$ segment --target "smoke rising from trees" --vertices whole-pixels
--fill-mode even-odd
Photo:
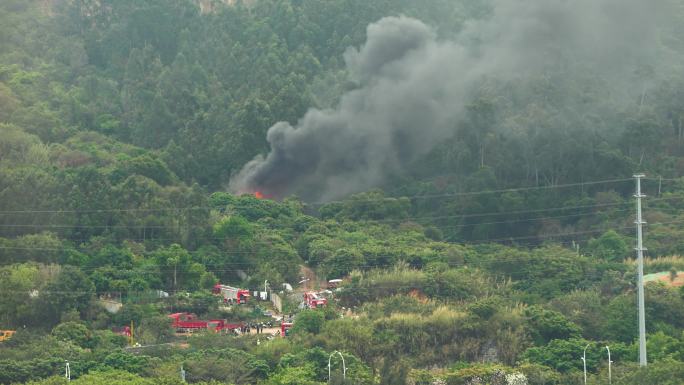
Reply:
[[[433,29],[418,20],[407,17],[386,17],[368,26],[366,43],[359,48],[349,48],[344,56],[350,78],[358,87],[344,94],[335,109],[311,109],[294,125],[281,121],[270,128],[266,137],[272,150],[264,157],[260,155],[248,163],[231,179],[230,188],[237,192],[261,191],[277,197],[296,194],[306,200],[330,200],[377,186],[383,183],[388,175],[399,172],[454,134],[463,118],[465,108],[484,79],[515,80],[561,70],[571,74],[587,70],[603,78],[610,86],[611,97],[618,98],[634,89],[641,89],[643,85],[631,85],[624,80],[643,67],[658,72],[659,29],[664,23],[665,1],[647,2],[636,0],[495,0],[488,18],[467,23],[461,32],[452,39],[441,39]],[[579,92],[562,89],[558,92]]]

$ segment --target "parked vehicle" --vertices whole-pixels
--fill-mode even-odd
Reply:
[[[132,334],[131,331],[131,327],[129,326],[125,326],[121,327],[113,327],[112,330],[113,333],[120,335],[130,338]]]
[[[13,330],[0,330],[0,342],[8,340],[17,332]]]
[[[280,334],[283,338],[288,336],[292,327],[293,327],[293,323],[289,322],[283,322],[282,324],[281,322],[281,327]]]
[[[213,288],[212,292],[217,295],[222,295],[224,303],[229,303],[246,304],[249,296],[250,298],[249,290],[236,288],[228,285],[216,284]]]
[[[341,279],[332,279],[327,282],[327,289],[332,290],[337,289],[342,282],[343,284],[343,280]]]
[[[315,292],[306,292],[304,295],[304,301],[306,308],[313,309],[323,307],[327,305],[327,299],[320,296]]]
[[[199,320],[196,315],[191,313],[175,313],[168,316],[172,319],[172,327],[178,332],[191,332],[205,330],[210,330],[216,332],[226,332],[238,329],[244,325],[241,323],[229,323],[225,320]]]

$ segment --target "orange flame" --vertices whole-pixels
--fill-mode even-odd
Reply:
[[[254,196],[258,199],[264,199],[264,195],[259,191],[256,191],[254,194]]]

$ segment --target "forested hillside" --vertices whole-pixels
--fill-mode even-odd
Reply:
[[[66,359],[76,384],[173,384],[181,382],[181,366],[189,383],[286,385],[353,384],[584,384],[582,354],[585,349],[589,384],[608,384],[607,344],[611,350],[613,384],[684,384],[684,178],[684,3],[680,0],[638,1],[454,0],[0,0],[0,329],[17,332],[0,343],[0,383],[62,384]],[[638,369],[634,207],[635,173],[643,173],[646,273],[655,278],[645,286],[649,369]],[[184,312],[241,325],[294,321],[286,339],[250,333],[181,332],[167,315]],[[247,304],[227,304],[211,291],[217,283],[282,295],[284,308],[272,318],[273,304],[250,296]],[[328,297],[323,309],[303,309],[302,294],[316,291]],[[346,360],[346,380],[339,359],[327,360],[335,350]],[[121,335],[122,327],[133,325],[130,338]],[[325,291],[327,280],[342,280]]]

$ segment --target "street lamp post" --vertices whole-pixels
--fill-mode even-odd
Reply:
[[[346,380],[346,366],[344,358],[342,354],[338,351],[335,351],[330,354],[329,358],[328,367],[328,382],[330,382],[331,378],[331,361],[332,357],[336,354],[340,356],[342,360],[343,368],[343,379]]]
[[[586,385],[587,383],[587,374],[586,355],[586,351],[590,344],[587,344],[585,348],[584,347],[583,355],[581,358],[581,359],[583,362],[584,380],[584,384]]]
[[[609,384],[612,384],[611,367],[612,362],[611,357],[610,350],[608,346],[606,346],[607,351],[608,355],[608,370]]]

